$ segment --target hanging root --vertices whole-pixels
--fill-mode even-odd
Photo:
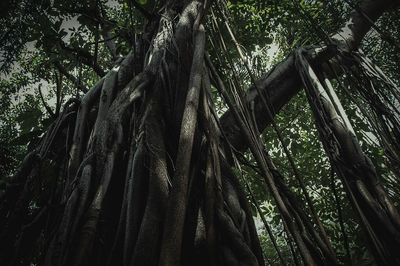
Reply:
[[[165,132],[163,120],[161,119],[159,107],[160,105],[160,96],[153,96],[154,102],[150,103],[148,110],[149,114],[144,122],[146,145],[146,153],[149,157],[149,187],[146,204],[139,233],[137,239],[132,259],[129,265],[157,265],[159,260],[160,244],[162,233],[162,228],[168,195],[169,190],[168,185],[169,180],[167,168],[165,147],[163,133]]]
[[[341,107],[338,114],[329,96],[308,62],[303,50],[299,50],[296,55],[296,66],[302,78],[310,104],[316,120],[318,130],[322,140],[325,149],[335,169],[346,185],[348,195],[353,206],[361,218],[362,224],[369,238],[371,250],[374,255],[376,260],[384,265],[388,265],[392,262],[400,262],[397,250],[400,246],[399,214],[380,184],[375,168],[370,159],[363,153],[357,139],[351,130],[344,121],[349,121],[347,118],[343,119],[346,115]],[[337,101],[336,106],[342,106]]]
[[[133,61],[138,56],[131,53],[121,61],[78,102],[70,102],[43,138],[39,148],[27,159],[15,180],[15,194],[7,190],[7,201],[1,202],[0,211],[7,216],[7,221],[3,221],[1,251],[2,258],[16,246],[13,263],[27,264],[32,261],[31,254],[38,244],[35,260],[42,265],[156,265],[203,264],[265,265],[251,212],[246,199],[226,162],[229,152],[223,151],[219,143],[221,135],[219,122],[211,105],[209,76],[204,65],[205,34],[202,22],[204,7],[202,1],[190,1],[183,4],[178,1],[176,6],[166,6],[148,52],[148,60]],[[136,73],[142,61],[146,62],[140,72]],[[23,227],[22,220],[31,222]],[[43,189],[45,195],[36,196]],[[22,255],[25,261],[18,261]],[[27,248],[28,241],[33,246]],[[180,12],[177,24],[175,19]]]
[[[79,107],[77,116],[75,124],[75,128],[71,147],[69,156],[70,156],[68,167],[68,175],[70,178],[74,177],[81,161],[83,154],[83,143],[85,143],[88,133],[87,124],[88,126],[88,119],[89,113],[93,105],[100,95],[104,81],[103,77],[83,98]]]
[[[108,189],[114,170],[115,161],[120,151],[120,146],[122,142],[123,135],[122,124],[122,117],[126,109],[141,96],[143,91],[147,86],[149,81],[144,73],[134,78],[120,93],[112,103],[107,112],[107,116],[101,123],[97,128],[95,127],[93,135],[95,160],[96,170],[95,174],[101,176],[94,198],[87,211],[87,215],[82,229],[80,235],[79,245],[77,249],[78,253],[74,262],[78,265],[84,265],[87,258],[92,248],[98,222],[104,199]],[[102,112],[99,112],[100,117],[103,116]]]
[[[176,162],[177,167],[172,182],[172,187],[168,202],[167,213],[163,236],[161,255],[161,261],[163,265],[180,265],[183,228],[186,210],[189,179],[189,174],[193,142],[197,121],[197,111],[199,100],[203,64],[205,40],[205,34],[203,26],[201,24],[196,33],[194,42],[195,46],[187,96],[186,101],[186,106],[183,113],[182,123],[177,157]]]

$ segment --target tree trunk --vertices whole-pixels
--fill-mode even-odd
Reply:
[[[290,193],[268,157],[255,147],[250,137],[243,137],[244,128],[231,110],[220,119],[215,115],[210,94],[210,64],[205,63],[205,31],[202,24],[208,7],[206,1],[195,0],[177,1],[169,0],[163,5],[161,15],[148,23],[149,27],[136,46],[143,47],[145,52],[132,52],[116,63],[112,70],[80,99],[73,99],[66,104],[63,111],[47,132],[36,149],[27,156],[18,172],[13,178],[0,206],[0,264],[5,265],[28,265],[32,262],[42,265],[264,265],[264,260],[248,201],[230,165],[231,151],[222,145],[225,136],[236,149],[243,151],[250,146],[283,215],[284,222],[293,236],[305,263],[309,265],[337,263],[327,244],[314,231],[302,209]],[[266,107],[257,91],[265,93],[276,112],[300,90],[302,80],[295,66],[293,53],[265,77],[256,82],[258,88],[250,88],[245,103],[254,102],[257,126],[262,131],[273,118],[265,115]],[[354,51],[370,27],[355,12],[350,35],[343,39],[334,38],[342,50]],[[374,21],[396,1],[366,1],[360,7]],[[313,60],[324,60],[319,53]]]
[[[294,56],[294,52],[287,56],[285,60],[281,62],[259,79],[256,82],[258,89],[254,86],[250,87],[247,93],[246,103],[254,102],[255,108],[255,115],[258,127],[261,133],[271,123],[271,119],[267,114],[267,108],[262,102],[262,97],[269,99],[270,103],[270,108],[274,116],[302,89],[302,81],[296,70]],[[385,0],[381,1],[367,0],[363,0],[359,5],[361,12],[354,10],[348,22],[341,28],[337,34],[331,36],[332,41],[344,52],[349,52],[357,50],[366,33],[371,29],[372,25],[384,12],[397,8],[400,4],[400,0]],[[246,150],[248,147],[242,136],[240,129],[235,120],[232,111],[227,111],[220,120],[224,131],[230,142],[235,148],[241,151]],[[326,44],[318,44],[314,47],[305,47],[312,50],[314,60],[320,63],[331,60],[335,52],[330,51],[326,48]],[[341,61],[332,61],[333,65],[341,63]],[[369,21],[364,17],[369,17]],[[262,96],[258,92],[262,91]]]
[[[149,25],[156,25],[146,58],[131,53],[115,65],[111,71],[79,101],[68,106],[31,155],[12,181],[26,184],[11,193],[1,210],[7,218],[3,223],[1,250],[2,265],[28,264],[33,260],[46,265],[264,265],[261,249],[248,203],[235,177],[225,165],[224,153],[219,149],[215,117],[211,116],[210,84],[204,62],[205,32],[202,23],[205,7],[203,1],[169,1],[165,4],[161,18]],[[22,222],[32,220],[28,226]],[[133,73],[142,65],[140,72]],[[30,163],[35,157],[36,163]]]

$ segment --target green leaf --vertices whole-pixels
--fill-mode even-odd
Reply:
[[[25,145],[34,140],[37,139],[42,132],[42,130],[35,130],[22,134],[16,138],[12,139],[10,143],[12,145]]]
[[[32,108],[31,108],[19,114],[16,118],[16,122],[19,122],[21,126],[22,134],[29,132],[34,128],[38,128],[38,123],[42,115],[42,111],[40,109]]]

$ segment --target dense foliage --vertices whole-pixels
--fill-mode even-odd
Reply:
[[[15,172],[27,151],[33,150],[48,127],[57,118],[66,102],[72,97],[79,98],[110,70],[120,55],[126,55],[132,48],[140,53],[140,47],[135,47],[136,37],[150,28],[145,22],[159,6],[159,1],[92,0],[88,1],[62,0],[47,1],[9,0],[1,4],[0,64],[0,193],[4,192],[8,178]],[[244,65],[227,30],[223,26],[225,15],[249,63],[253,74],[257,79],[298,47],[323,42],[343,25],[357,1],[285,1],[271,0],[265,1],[248,0],[244,1],[227,1],[226,9],[221,5],[211,6],[206,25],[207,45],[210,56],[220,73],[224,73],[224,81],[229,82],[237,73],[242,89],[252,86],[252,79]],[[372,257],[364,243],[364,237],[356,216],[343,190],[343,184],[335,176],[320,141],[305,94],[301,92],[276,116],[275,121],[283,137],[283,144],[270,126],[262,135],[266,147],[288,186],[298,198],[306,202],[285,149],[289,151],[316,211],[330,238],[339,261],[344,264],[363,265],[373,265]],[[262,220],[266,220],[282,254],[290,266],[301,259],[285,229],[273,198],[266,190],[251,152],[247,152],[239,159],[241,167],[236,170],[252,206],[257,228],[266,260],[272,265],[280,265],[279,258]],[[372,159],[395,205],[400,204],[400,189],[398,172],[390,170],[391,163],[379,143],[379,137],[356,101],[360,96],[352,90],[357,82],[349,75],[345,75],[333,83],[360,140],[362,148]],[[375,25],[376,29],[367,35],[362,46],[363,53],[379,66],[396,84],[400,84],[400,11],[396,10],[385,14]],[[214,86],[212,92],[218,114],[222,114],[228,109]],[[227,40],[226,53],[221,51],[220,39]]]

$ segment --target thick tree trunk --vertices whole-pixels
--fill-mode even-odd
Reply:
[[[3,265],[29,264],[33,260],[46,265],[263,265],[264,261],[250,209],[239,184],[228,168],[219,148],[215,117],[211,116],[210,84],[204,62],[205,32],[201,24],[205,8],[203,1],[166,1],[160,21],[149,25],[156,25],[146,59],[132,53],[115,64],[112,70],[78,102],[68,106],[31,156],[27,157],[22,168],[12,181],[17,185],[25,183],[15,191],[10,191],[1,207],[2,218],[1,243],[0,260]],[[25,221],[32,221],[28,226]]]
[[[155,27],[145,34],[150,35],[151,43],[146,52],[131,53],[115,64],[114,68],[80,99],[68,102],[57,120],[49,129],[37,148],[28,155],[18,173],[14,176],[1,204],[0,261],[2,265],[27,265],[33,262],[43,265],[265,265],[251,211],[245,195],[228,162],[232,156],[228,149],[223,150],[218,118],[214,114],[209,92],[210,88],[209,70],[204,62],[205,34],[202,24],[206,8],[204,0],[165,1],[160,18],[148,24]],[[334,255],[314,231],[306,216],[274,170],[270,160],[249,137],[243,138],[243,127],[230,110],[221,120],[223,132],[237,149],[242,151],[250,146],[284,217],[284,222],[292,234],[306,264],[335,263]],[[294,63],[294,54],[256,83],[269,99],[275,114],[300,89],[302,82]],[[335,38],[342,50],[353,51],[370,27],[355,13],[352,17],[351,33],[344,39]],[[264,129],[271,120],[255,87],[248,91],[246,102],[255,104],[256,121],[259,129]],[[360,6],[369,17],[375,20],[396,1],[366,1]],[[146,47],[147,39],[137,46]],[[318,54],[314,60],[321,60]]]

